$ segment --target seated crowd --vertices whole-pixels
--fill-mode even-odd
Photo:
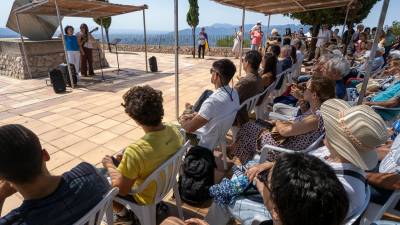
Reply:
[[[280,39],[269,40],[266,52],[249,51],[242,57],[245,74],[233,85],[236,72],[236,65],[228,59],[215,60],[210,70],[211,82],[216,90],[206,90],[195,104],[187,104],[185,112],[179,117],[179,126],[163,122],[164,110],[162,92],[149,86],[135,86],[124,94],[122,105],[125,111],[144,131],[145,135],[114,156],[105,156],[102,162],[103,168],[96,168],[87,163],[82,163],[60,176],[53,176],[45,165],[51,158],[35,134],[24,126],[13,124],[0,126],[0,209],[7,198],[18,192],[24,199],[22,205],[0,218],[0,225],[13,224],[54,225],[73,224],[94,207],[112,187],[119,187],[119,196],[140,205],[154,204],[157,187],[155,182],[150,183],[141,193],[131,194],[131,190],[144,182],[146,178],[179,150],[185,142],[183,133],[196,145],[214,152],[216,161],[221,161],[218,147],[222,134],[224,139],[228,130],[232,131],[233,140],[227,146],[229,165],[233,175],[224,177],[209,189],[213,202],[204,220],[194,218],[185,221],[175,218],[167,218],[162,224],[180,224],[219,225],[226,224],[233,218],[246,225],[254,223],[288,225],[341,225],[359,216],[365,209],[369,197],[368,183],[371,187],[371,201],[382,206],[395,190],[400,190],[400,126],[400,122],[395,122],[392,128],[387,129],[387,122],[396,120],[399,111],[389,109],[400,107],[400,53],[390,50],[396,45],[386,43],[391,31],[382,36],[382,42],[371,65],[373,73],[367,87],[367,95],[363,105],[353,106],[363,81],[370,51],[371,32],[358,25],[356,33],[351,27],[340,39],[335,32],[327,36],[329,27],[324,25],[318,37],[318,54],[311,67],[302,74],[301,66],[305,57],[304,45],[309,45],[298,35],[292,41],[286,37],[285,45],[279,46]],[[256,96],[260,96],[257,104],[266,116],[271,111],[286,119],[255,119],[241,104]],[[135,219],[134,213],[114,201],[114,224],[132,224]],[[323,142],[307,153],[303,151],[323,137]],[[272,147],[288,148],[295,153],[282,153]],[[344,48],[349,55],[344,56],[340,50]]]

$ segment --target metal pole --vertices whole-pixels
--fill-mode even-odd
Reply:
[[[379,35],[375,35],[374,41],[366,67],[366,72],[361,90],[358,101],[358,105],[362,104],[364,98],[372,68],[372,63],[375,58],[376,52],[378,45],[378,40],[380,35],[383,30],[383,26],[386,16],[390,0],[384,0],[377,28],[376,34],[378,34]]]
[[[30,79],[32,79],[32,75],[29,65],[27,54],[26,50],[25,45],[24,39],[21,32],[19,18],[18,13],[15,13],[17,25],[18,31],[19,32],[22,45],[23,54],[24,58],[24,63],[27,69],[28,73],[30,77]]]
[[[101,43],[102,49],[101,49],[102,51],[103,59],[101,58],[100,57],[101,72],[102,76],[102,80],[105,81],[103,69],[102,65],[103,61],[104,60],[105,60],[105,54],[104,39],[104,33],[103,22],[103,18],[100,19],[101,25],[101,35],[102,45]]]
[[[242,17],[242,23],[243,33],[243,37],[241,41],[240,55],[239,70],[239,78],[241,77],[242,69],[242,59],[244,44],[244,40],[245,34],[244,36],[245,30],[244,24],[245,22],[245,8],[243,8]]]
[[[268,17],[268,21],[266,35],[265,47],[267,48],[268,37],[269,35],[270,24],[271,14],[269,14]],[[265,52],[267,50],[266,48]]]
[[[179,54],[179,40],[178,21],[178,12],[179,14],[178,7],[178,0],[174,0],[174,14],[175,37],[175,83],[176,111],[176,119],[180,118],[179,117]]]
[[[349,11],[350,9],[350,5],[351,3],[348,5],[347,6],[346,14],[343,27],[342,32],[342,36],[343,36],[347,22],[348,18]]]
[[[58,8],[57,0],[54,0],[55,5],[56,9],[57,15],[58,20],[61,33],[62,40],[65,54],[67,65],[68,70],[71,83],[71,86],[74,90],[75,86],[75,85],[73,81],[72,70],[71,70],[68,56],[66,47],[64,34],[63,27],[60,15],[59,6]]]
[[[145,9],[143,9],[143,19],[144,35],[144,39],[145,55],[145,61],[146,69],[146,73],[148,73],[148,61],[147,57],[148,59],[147,52],[147,37],[146,26],[146,22]]]

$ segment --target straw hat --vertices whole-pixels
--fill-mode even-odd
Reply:
[[[376,147],[384,143],[388,138],[385,123],[381,117],[371,108],[369,106],[363,105],[352,107],[345,101],[337,99],[332,99],[325,102],[321,107],[321,111],[325,127],[327,140],[333,149],[341,156],[356,166],[364,170],[369,170],[374,168],[378,162],[377,154],[375,150]]]

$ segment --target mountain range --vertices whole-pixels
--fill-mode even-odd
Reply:
[[[235,30],[238,30],[240,25],[237,25],[216,23],[210,26],[205,27],[206,31],[208,34],[221,36],[222,35],[231,35],[235,34]],[[268,33],[274,28],[278,30],[280,34],[285,33],[285,28],[290,28],[292,32],[299,30],[301,28],[303,28],[306,33],[309,27],[309,26],[298,25],[294,24],[287,24],[285,25],[271,25],[269,29],[270,30],[267,30],[267,26],[263,25],[262,24],[262,29],[264,32],[268,32]],[[191,35],[193,31],[189,28],[190,29],[186,29],[180,30],[180,35]],[[250,31],[254,24],[245,24],[245,32]],[[196,33],[200,32],[200,28],[197,28]]]
[[[211,35],[221,36],[226,35],[232,35],[235,33],[235,29],[239,29],[239,25],[217,23],[210,26],[206,26],[205,28],[208,34]],[[265,31],[270,32],[272,28],[276,28],[280,33],[284,33],[286,28],[291,28],[292,31],[296,31],[300,28],[303,27],[305,31],[308,29],[308,26],[305,26],[293,24],[289,24],[285,25],[271,25],[269,30],[267,31],[267,26],[263,25],[261,30]],[[125,34],[142,34],[143,32],[142,30],[114,29],[110,28],[110,34],[116,34],[114,35]],[[16,37],[19,35],[12,31],[7,28],[0,28],[0,38],[9,37]],[[169,34],[173,34],[173,32],[159,31],[148,31],[148,35],[154,35],[158,34],[160,35]],[[179,34],[184,36],[193,34],[190,28],[179,30]],[[248,31],[255,25],[252,24],[245,24],[245,30]],[[196,28],[196,33],[200,32],[200,27]]]

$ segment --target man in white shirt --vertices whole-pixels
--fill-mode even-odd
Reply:
[[[316,48],[315,59],[317,59],[320,57],[322,49],[324,48],[326,43],[328,43],[331,38],[331,36],[332,32],[328,29],[328,25],[327,24],[323,24],[322,27],[319,32],[317,38],[318,39],[316,44]]]
[[[228,130],[232,124],[236,115],[236,113],[240,106],[238,92],[233,88],[229,84],[236,72],[236,68],[232,61],[228,59],[222,59],[214,62],[210,71],[212,84],[214,84],[216,91],[203,102],[198,113],[188,114],[181,117],[179,122],[184,130],[189,133],[200,133],[200,139],[199,146],[207,148],[211,150],[215,147],[218,141],[220,129],[222,125],[222,130]]]

